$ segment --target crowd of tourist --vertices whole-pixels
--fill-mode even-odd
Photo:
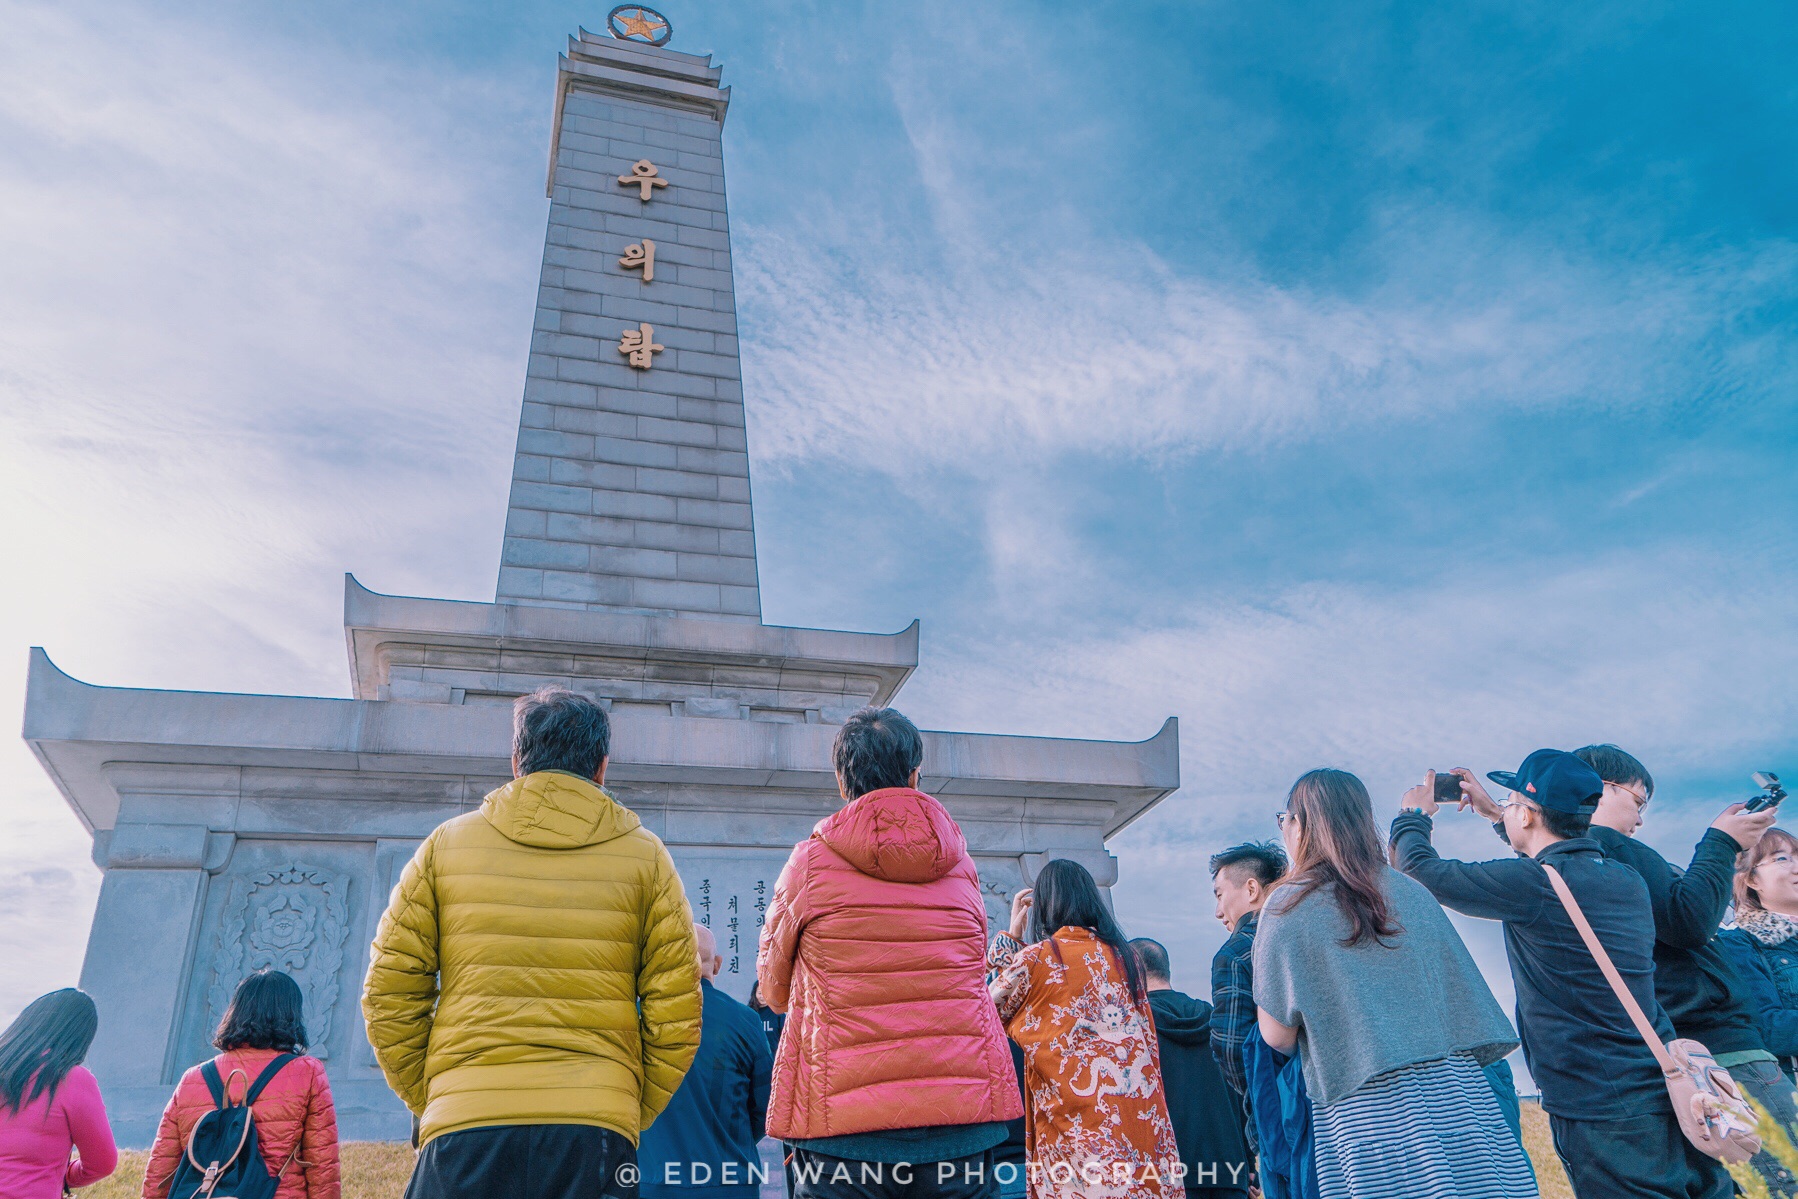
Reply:
[[[1212,960],[1210,1002],[1174,990],[1168,949],[1152,938],[1128,939],[1092,874],[1074,859],[1050,859],[1012,900],[1008,927],[993,930],[964,832],[942,804],[919,789],[924,739],[900,712],[866,708],[840,727],[832,761],[844,804],[793,850],[766,910],[748,1006],[713,985],[722,961],[709,928],[695,923],[666,847],[605,790],[611,726],[598,703],[549,688],[515,705],[513,781],[429,835],[405,869],[376,932],[362,1000],[369,1040],[390,1086],[415,1116],[418,1151],[406,1199],[754,1199],[769,1184],[793,1199],[1220,1199],[1260,1194],[1272,1199],[1520,1199],[1538,1194],[1508,1056],[1520,1047],[1579,1199],[1722,1199],[1737,1190],[1726,1164],[1749,1162],[1773,1195],[1798,1196],[1798,1183],[1759,1142],[1769,1123],[1798,1134],[1798,838],[1773,827],[1774,812],[1732,805],[1706,831],[1683,868],[1634,839],[1655,786],[1647,767],[1614,745],[1534,752],[1513,772],[1491,772],[1500,800],[1469,770],[1423,776],[1383,831],[1363,782],[1340,769],[1307,772],[1290,789],[1273,838],[1224,849],[1208,862],[1224,943]],[[242,980],[212,1039],[218,1055],[184,1073],[167,1103],[145,1171],[143,1199],[340,1199],[336,1122],[326,1069],[308,1050],[301,989],[286,973],[265,969]],[[82,1065],[100,1016],[85,993],[64,989],[35,1000],[0,1036],[0,1197],[52,1199],[108,1176],[118,1158],[96,1080]],[[1516,991],[1515,1023],[1496,1000],[1447,913],[1500,921]],[[1435,817],[1445,805],[1483,815],[1512,852],[1479,863],[1444,859],[1433,845]],[[782,1146],[772,1168],[761,1155],[765,1136]]]

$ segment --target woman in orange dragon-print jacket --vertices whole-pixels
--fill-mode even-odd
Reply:
[[[1025,1058],[1027,1186],[1030,1199],[1183,1199],[1182,1165],[1165,1101],[1156,1038],[1142,967],[1101,899],[1093,876],[1078,863],[1059,858],[1044,865],[1033,887],[1015,897],[1010,931],[996,936],[989,952],[990,991],[1011,1037],[1021,1046]]]

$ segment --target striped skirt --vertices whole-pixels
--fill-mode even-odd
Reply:
[[[1314,1108],[1315,1158],[1320,1199],[1536,1199],[1538,1191],[1527,1156],[1505,1122],[1486,1077],[1471,1055],[1463,1055],[1405,1066],[1377,1075],[1339,1103]]]

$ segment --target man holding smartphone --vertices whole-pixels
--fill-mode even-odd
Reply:
[[[1596,771],[1605,785],[1588,832],[1607,858],[1630,865],[1647,885],[1655,920],[1655,993],[1679,1037],[1701,1041],[1725,1069],[1791,1133],[1798,1133],[1793,1090],[1765,1045],[1744,989],[1714,937],[1730,903],[1737,855],[1753,847],[1774,823],[1776,810],[1748,811],[1744,804],[1731,804],[1702,834],[1688,869],[1680,870],[1635,836],[1643,822],[1642,813],[1654,793],[1654,780],[1641,761],[1612,744],[1587,746],[1574,753]],[[1798,1195],[1798,1180],[1764,1149],[1752,1161],[1777,1195]],[[1456,771],[1465,800],[1482,815],[1503,813],[1470,772]]]
[[[1502,921],[1517,994],[1517,1024],[1528,1063],[1547,1110],[1556,1147],[1578,1199],[1730,1199],[1735,1185],[1723,1165],[1690,1145],[1681,1129],[1655,1058],[1634,1027],[1549,882],[1545,865],[1559,871],[1629,989],[1664,1041],[1674,1032],[1654,993],[1654,914],[1647,886],[1633,869],[1604,855],[1589,826],[1606,787],[1596,771],[1574,754],[1544,749],[1531,754],[1516,771],[1491,775],[1510,793],[1506,803],[1494,805],[1468,771],[1455,772],[1501,820],[1506,839],[1521,856],[1507,860],[1471,863],[1443,859],[1431,845],[1432,818],[1438,808],[1434,772],[1405,795],[1391,831],[1394,866],[1424,884],[1444,906],[1467,915]]]

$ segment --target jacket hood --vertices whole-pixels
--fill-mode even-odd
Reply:
[[[1159,990],[1149,992],[1149,1002],[1158,1035],[1183,1046],[1198,1047],[1208,1044],[1213,1007],[1210,1003],[1196,999],[1176,990]]]
[[[967,854],[963,833],[944,807],[935,799],[912,788],[890,788],[863,795],[817,825],[813,834],[863,873],[892,882],[927,883],[945,877]]]
[[[603,843],[637,830],[641,823],[636,814],[616,802],[605,790],[591,782],[559,771],[542,771],[520,777],[487,795],[480,810],[483,817],[509,840],[535,848],[571,849]]]

